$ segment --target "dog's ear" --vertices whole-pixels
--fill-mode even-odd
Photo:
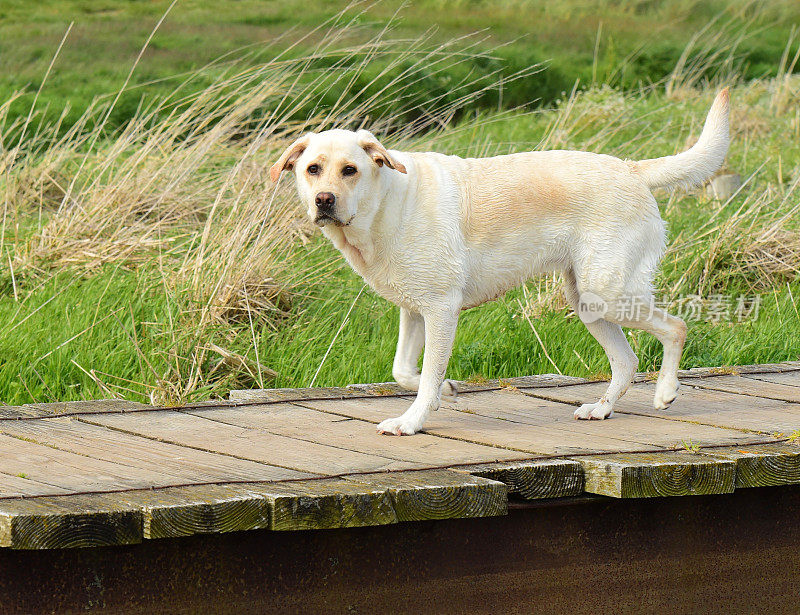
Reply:
[[[385,165],[389,168],[405,174],[407,173],[405,166],[394,158],[382,144],[377,139],[371,132],[362,129],[357,131],[358,143],[379,167]]]
[[[278,160],[270,169],[270,177],[273,182],[277,181],[284,170],[293,170],[295,162],[302,154],[307,147],[310,140],[310,134],[306,134],[291,144],[283,153]]]

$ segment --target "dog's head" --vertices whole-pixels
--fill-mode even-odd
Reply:
[[[353,222],[367,204],[375,201],[377,180],[384,167],[402,173],[407,171],[370,132],[363,130],[355,131],[337,130],[306,134],[289,146],[270,169],[271,180],[276,181],[284,170],[294,171],[299,195],[308,208],[308,214],[319,227],[327,225],[348,226]]]

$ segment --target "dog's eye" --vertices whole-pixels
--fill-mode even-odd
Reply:
[[[351,165],[348,165],[343,168],[342,173],[345,176],[351,176],[357,173],[357,168]]]
[[[318,164],[312,164],[308,166],[307,171],[309,174],[314,175],[318,174],[320,169]]]

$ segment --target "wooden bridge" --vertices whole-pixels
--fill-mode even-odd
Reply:
[[[193,536],[259,530],[268,532],[242,534],[285,543],[293,533],[278,535],[271,532],[362,527],[446,519],[500,517],[530,501],[549,508],[574,501],[732,495],[756,487],[786,487],[800,482],[800,361],[781,364],[681,371],[681,395],[669,410],[657,413],[651,406],[654,382],[643,373],[619,404],[611,421],[574,421],[573,406],[599,398],[606,383],[568,377],[545,375],[459,385],[460,396],[431,416],[423,433],[410,437],[379,436],[373,425],[405,410],[413,397],[393,384],[357,385],[344,388],[284,389],[233,392],[230,400],[167,409],[119,400],[0,407],[0,547],[0,570],[11,570],[3,562],[27,565],[18,550],[106,547],[165,541],[178,549]],[[0,576],[0,606],[25,603],[17,578]],[[35,561],[44,566],[48,556],[63,557],[50,550]],[[415,524],[403,524],[398,532],[412,532]]]

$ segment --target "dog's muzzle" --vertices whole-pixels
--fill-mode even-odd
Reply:
[[[328,224],[334,224],[340,227],[343,223],[335,216],[336,197],[333,193],[327,192],[320,192],[315,197],[314,201],[317,209],[317,213],[314,220],[315,224],[319,226],[324,226]]]

